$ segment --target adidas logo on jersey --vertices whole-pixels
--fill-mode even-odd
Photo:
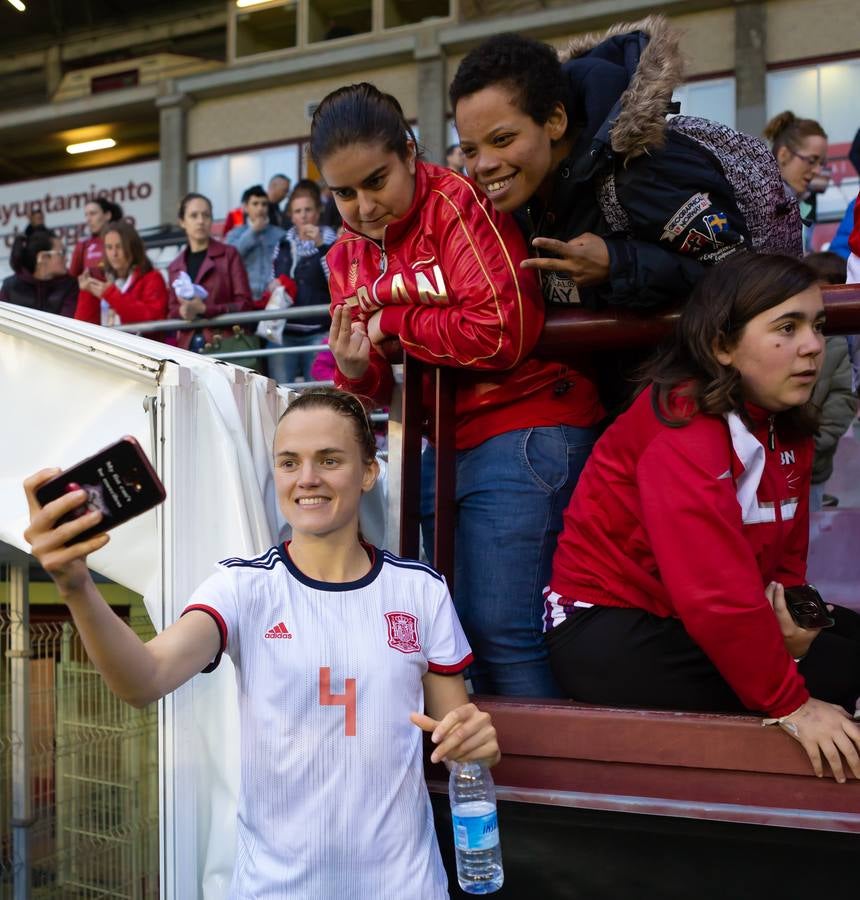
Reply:
[[[265,635],[265,639],[292,639],[293,635],[289,631],[284,622],[279,622],[278,624],[267,631]]]

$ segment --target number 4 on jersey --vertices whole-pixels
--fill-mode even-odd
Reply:
[[[332,694],[330,689],[331,679],[331,672],[329,667],[321,667],[319,671],[319,681],[320,705],[327,706],[345,706],[345,736],[356,736],[356,678],[344,678],[344,694]]]

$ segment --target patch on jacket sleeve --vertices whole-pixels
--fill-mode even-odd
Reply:
[[[660,239],[672,242],[683,233],[692,222],[702,213],[712,206],[708,192],[699,192],[690,197],[672,216],[665,225]]]

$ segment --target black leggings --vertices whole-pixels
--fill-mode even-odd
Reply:
[[[679,620],[655,616],[642,610],[595,606],[590,608],[577,608],[572,617],[547,635],[551,668],[557,681],[567,696],[584,702],[610,706],[697,711],[736,712],[747,710],[701,648],[692,640]],[[834,627],[822,631],[814,640],[806,657],[797,665],[812,697],[838,704],[853,714],[860,691],[860,614],[841,607],[833,607]]]

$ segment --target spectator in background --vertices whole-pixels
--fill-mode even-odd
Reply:
[[[146,254],[142,240],[132,224],[123,220],[108,224],[102,232],[104,248],[104,266],[107,282],[96,279],[85,272],[81,278],[75,318],[106,326],[159,320],[167,317],[167,288],[163,277],[152,265]],[[150,338],[161,339],[153,334],[147,334]]]
[[[329,272],[326,262],[326,254],[336,239],[336,234],[330,227],[320,225],[321,197],[319,188],[313,180],[305,179],[299,181],[290,198],[287,209],[292,225],[280,241],[276,250],[273,267],[275,277],[285,275],[296,284],[296,294],[293,299],[296,306],[327,305],[331,302],[328,287]],[[330,316],[326,313],[316,318],[287,321],[284,326],[282,346],[291,347],[324,344],[331,322]],[[282,383],[295,381],[299,374],[307,381],[312,380],[311,369],[316,355],[308,353],[272,356],[268,358],[269,376]]]
[[[29,215],[28,224],[24,231],[25,235],[30,236],[36,229],[45,229],[45,220],[44,213],[40,210],[35,210]]]
[[[857,414],[858,402],[853,389],[848,340],[843,334],[826,337],[824,361],[812,396],[812,402],[820,411],[818,430],[815,436],[815,451],[811,482],[810,511],[815,512],[824,507],[838,506],[838,498],[824,493],[825,483],[832,476],[834,456],[840,439],[849,429]],[[832,251],[809,254],[804,260],[817,274],[821,285],[843,285],[846,278],[846,261]]]
[[[280,209],[280,205],[289,194],[292,181],[285,175],[277,174],[272,176],[269,181],[267,190],[269,222],[274,226],[281,228],[289,227],[288,215]]]
[[[804,248],[808,247],[816,213],[815,197],[823,188],[815,185],[814,180],[821,179],[827,166],[827,155],[828,149],[827,136],[820,124],[815,120],[798,118],[790,111],[785,111],[773,117],[766,125],[763,134],[770,144],[788,191],[797,197],[804,225]],[[825,176],[825,188],[830,173]]]
[[[187,238],[187,244],[168,268],[168,318],[184,318],[190,322],[199,317],[210,317],[243,311],[251,305],[251,295],[246,271],[236,248],[212,239],[212,207],[209,199],[198,193],[189,193],[181,201],[178,218]],[[216,332],[209,328],[196,331],[186,330],[178,332],[177,342],[180,347],[200,352],[211,341]],[[179,280],[190,284],[190,290],[181,289],[183,296],[178,296],[176,284]],[[221,333],[228,336],[232,334],[231,329],[224,329]],[[179,278],[185,272],[187,279]]]
[[[61,239],[45,228],[37,228],[30,235],[20,234],[16,236],[10,253],[10,265],[15,273],[4,280],[0,289],[0,300],[25,307],[73,317],[77,300],[78,285],[76,279],[67,272],[65,261],[65,251]]]
[[[232,229],[227,237],[226,242],[238,251],[247,272],[252,298],[257,301],[266,290],[271,278],[273,256],[278,243],[284,235],[284,230],[270,223],[269,214],[269,197],[261,185],[253,185],[242,194],[242,201],[247,223]]]
[[[339,234],[343,221],[336,204],[327,185],[323,183],[320,188],[321,200],[321,204],[320,225],[329,227]]]
[[[465,157],[462,149],[459,143],[448,146],[446,150],[446,164],[448,168],[460,174],[465,174]]]
[[[74,249],[68,272],[76,278],[80,278],[86,271],[91,277],[104,281],[102,233],[108,223],[122,219],[123,213],[121,206],[101,197],[85,204],[84,213],[91,237],[79,241]]]

